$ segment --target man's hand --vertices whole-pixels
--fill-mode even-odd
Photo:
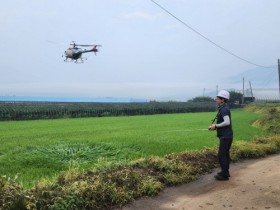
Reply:
[[[208,128],[208,130],[216,130],[216,125],[215,124],[211,124]]]

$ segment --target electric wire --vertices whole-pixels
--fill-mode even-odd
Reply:
[[[208,38],[202,34],[186,23],[173,14],[168,10],[166,9],[155,1],[153,0],[151,0],[152,2],[164,11],[188,28],[209,42],[215,46],[219,48],[225,52],[245,62],[258,67],[269,68],[273,68],[276,66],[266,66],[257,64],[241,57],[234,53],[230,51],[218,44]]]

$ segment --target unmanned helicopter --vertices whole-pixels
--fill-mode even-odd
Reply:
[[[69,45],[73,46],[74,47],[70,47],[66,50],[64,55],[61,56],[66,58],[64,60],[65,62],[69,62],[68,59],[70,59],[70,62],[74,61],[75,63],[83,63],[85,58],[82,57],[82,54],[92,52],[94,52],[96,56],[96,54],[99,50],[98,51],[97,47],[101,47],[101,45],[86,45],[76,44],[73,40],[73,43]],[[93,47],[90,49],[83,49],[78,47]],[[79,61],[80,58],[80,62]]]

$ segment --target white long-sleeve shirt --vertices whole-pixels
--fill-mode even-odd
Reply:
[[[223,119],[224,121],[222,123],[216,124],[217,129],[218,128],[223,127],[230,125],[230,119],[228,115],[224,116]]]

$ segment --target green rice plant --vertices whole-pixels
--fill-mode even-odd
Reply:
[[[208,113],[170,114],[162,115],[121,117],[44,120],[30,121],[0,122],[0,175],[6,175],[13,178],[18,173],[18,181],[23,183],[24,188],[30,188],[41,179],[50,179],[57,174],[68,169],[69,165],[73,162],[77,163],[81,169],[85,169],[94,168],[95,170],[104,169],[144,157],[157,156],[162,157],[168,154],[179,153],[185,151],[195,151],[215,146],[217,143],[216,132],[208,132],[207,128],[211,122],[216,113],[210,112]],[[249,141],[254,137],[266,135],[266,132],[260,129],[252,127],[251,124],[260,116],[256,113],[233,110],[232,113],[235,139]]]
[[[86,123],[79,121],[54,121],[55,127],[49,122],[42,122],[45,129],[37,130],[36,135],[29,133],[26,126],[26,130],[15,128],[15,133],[4,129],[0,141],[5,143],[1,148],[0,169],[8,169],[12,162],[14,172],[17,171],[16,164],[20,163],[27,167],[30,166],[30,175],[36,173],[41,163],[42,167],[55,167],[60,168],[52,178],[46,178],[38,182],[30,190],[24,190],[21,184],[9,178],[0,178],[0,205],[8,209],[104,209],[119,208],[139,197],[155,195],[165,187],[189,182],[196,179],[202,174],[210,172],[217,166],[217,141],[214,132],[210,133],[199,130],[195,132],[201,125],[201,120],[207,116],[201,113],[200,115],[192,115],[191,123],[187,127],[192,129],[186,131],[184,125],[186,115],[170,115],[142,118],[121,118],[117,125],[118,129],[111,124],[116,125],[116,119],[106,119],[100,126],[86,128],[92,119],[88,119]],[[264,133],[249,126],[258,115],[250,114],[240,111],[235,111],[234,118],[241,123],[234,124],[234,130],[238,131],[234,138],[243,137],[245,141],[235,140],[232,145],[231,156],[234,161],[246,158],[257,158],[280,151],[280,139],[279,135],[263,137]],[[23,134],[23,141],[17,141],[18,133]],[[101,161],[100,170],[97,169],[95,161]],[[109,130],[117,131],[110,135],[103,133]],[[37,145],[32,144],[27,140],[31,138],[34,144],[34,138]],[[168,132],[162,131],[162,127],[168,128]],[[77,127],[78,134],[71,132]],[[107,160],[111,163],[101,167]],[[13,155],[15,159],[8,159],[9,155]],[[4,126],[15,126],[12,124],[4,124]],[[27,125],[20,123],[20,128]],[[251,141],[246,137],[246,135],[251,136]],[[35,125],[41,127],[40,122]],[[91,129],[95,131],[91,136]],[[98,138],[103,139],[101,143]],[[58,128],[58,124],[63,128]]]

